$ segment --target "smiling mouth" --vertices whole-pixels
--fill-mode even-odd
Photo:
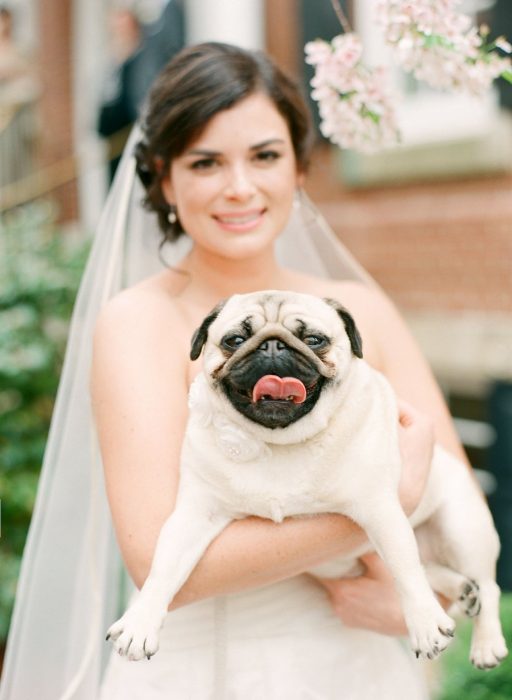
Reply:
[[[213,217],[218,223],[227,228],[240,229],[249,228],[259,222],[266,210],[264,209],[261,209],[238,214],[221,214],[213,215]]]
[[[234,407],[247,418],[265,427],[272,429],[286,427],[311,411],[320,395],[325,380],[322,376],[307,385],[295,378],[281,378],[275,375],[264,375],[252,386],[241,387],[225,382],[224,387],[228,398]]]
[[[251,405],[253,407],[261,406],[265,404],[299,405],[304,403],[308,398],[317,388],[319,380],[312,383],[306,387],[301,381],[294,378],[281,378],[275,375],[265,375],[251,388],[233,388],[240,401],[247,407]],[[295,385],[290,385],[290,379]],[[275,383],[281,383],[279,387]]]

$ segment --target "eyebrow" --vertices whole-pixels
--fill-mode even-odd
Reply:
[[[187,151],[185,155],[190,156],[198,156],[215,157],[223,154],[219,151],[207,149],[192,149]],[[283,144],[285,143],[284,139],[278,138],[271,138],[248,147],[250,151],[255,151],[273,144]]]

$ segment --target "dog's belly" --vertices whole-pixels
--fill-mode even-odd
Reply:
[[[233,518],[243,518],[252,515],[280,522],[286,517],[293,516],[309,515],[325,512],[340,512],[340,505],[333,502],[332,494],[315,491],[310,483],[306,482],[299,486],[291,484],[285,489],[275,488],[275,484],[268,487],[259,479],[252,485],[246,478],[241,484],[237,478],[227,484],[225,483],[220,487],[213,485],[213,491],[217,500],[225,510],[233,514]]]
[[[352,503],[359,500],[368,483],[374,483],[376,471],[381,479],[398,481],[400,463],[394,454],[380,466],[372,454],[359,454],[358,441],[350,442],[340,438],[339,425],[325,432],[315,438],[303,443],[287,445],[273,445],[256,458],[243,461],[228,457],[219,447],[212,431],[205,430],[198,434],[188,434],[186,450],[182,454],[182,469],[192,474],[202,482],[225,512],[237,518],[253,515],[279,522],[286,517],[330,512],[335,513],[349,513]]]

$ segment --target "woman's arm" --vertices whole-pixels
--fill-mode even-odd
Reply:
[[[378,364],[377,368],[385,374],[395,390],[396,395],[427,415],[433,420],[436,439],[439,443],[469,465],[441,391],[428,364],[411,333],[394,305],[381,291],[361,290],[362,298],[360,302],[371,318],[366,321],[373,344],[377,350]]]
[[[159,531],[174,506],[177,488],[180,450],[187,417],[187,389],[185,381],[189,341],[180,330],[180,319],[166,301],[146,292],[130,290],[110,303],[99,320],[95,340],[92,380],[92,396],[105,470],[106,488],[118,541],[127,567],[136,585],[140,587],[147,576]],[[340,515],[324,515],[301,519],[289,519],[278,525],[270,521],[252,518],[233,523],[214,541],[176,598],[175,605],[219,594],[267,584],[298,574],[340,553],[348,553],[365,541],[365,535],[352,521]],[[405,506],[411,513],[419,499],[419,488],[429,471],[425,460],[411,468],[416,470],[416,477],[404,497]]]
[[[364,340],[370,343],[370,357],[373,365],[386,375],[399,397],[410,403],[399,402],[402,408],[402,428],[411,420],[432,420],[433,436],[436,440],[469,465],[440,390],[427,363],[395,307],[382,292],[355,285],[348,292],[354,303],[353,307],[345,300],[363,330]],[[405,623],[393,580],[385,565],[375,553],[362,557],[367,569],[361,576],[353,579],[320,579],[328,593],[334,609],[344,624],[354,627],[360,627],[391,635],[402,635],[406,633]],[[416,474],[408,466],[423,454],[428,454],[428,444],[419,440],[401,440],[404,469],[402,476],[402,487],[405,493],[409,493]],[[428,433],[428,427],[424,425],[424,438]],[[443,605],[448,606],[448,601],[442,600]]]

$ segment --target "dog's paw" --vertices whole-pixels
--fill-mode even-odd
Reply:
[[[121,656],[125,656],[130,660],[138,661],[145,657],[149,660],[158,650],[159,644],[159,634],[165,615],[157,614],[141,607],[134,605],[116,622],[109,628],[106,639],[112,641],[116,650]]]
[[[439,606],[439,610],[434,609],[428,612],[424,611],[416,615],[413,620],[408,619],[408,625],[411,643],[412,648],[417,658],[423,658],[434,659],[449,646],[454,637],[455,623]]]
[[[508,650],[504,638],[500,635],[497,637],[493,638],[473,640],[470,652],[470,659],[472,664],[479,669],[485,670],[494,668],[500,664],[508,654]]]
[[[471,579],[467,579],[461,589],[458,599],[458,603],[463,613],[470,617],[475,617],[479,614],[481,609],[480,590],[477,582]]]

